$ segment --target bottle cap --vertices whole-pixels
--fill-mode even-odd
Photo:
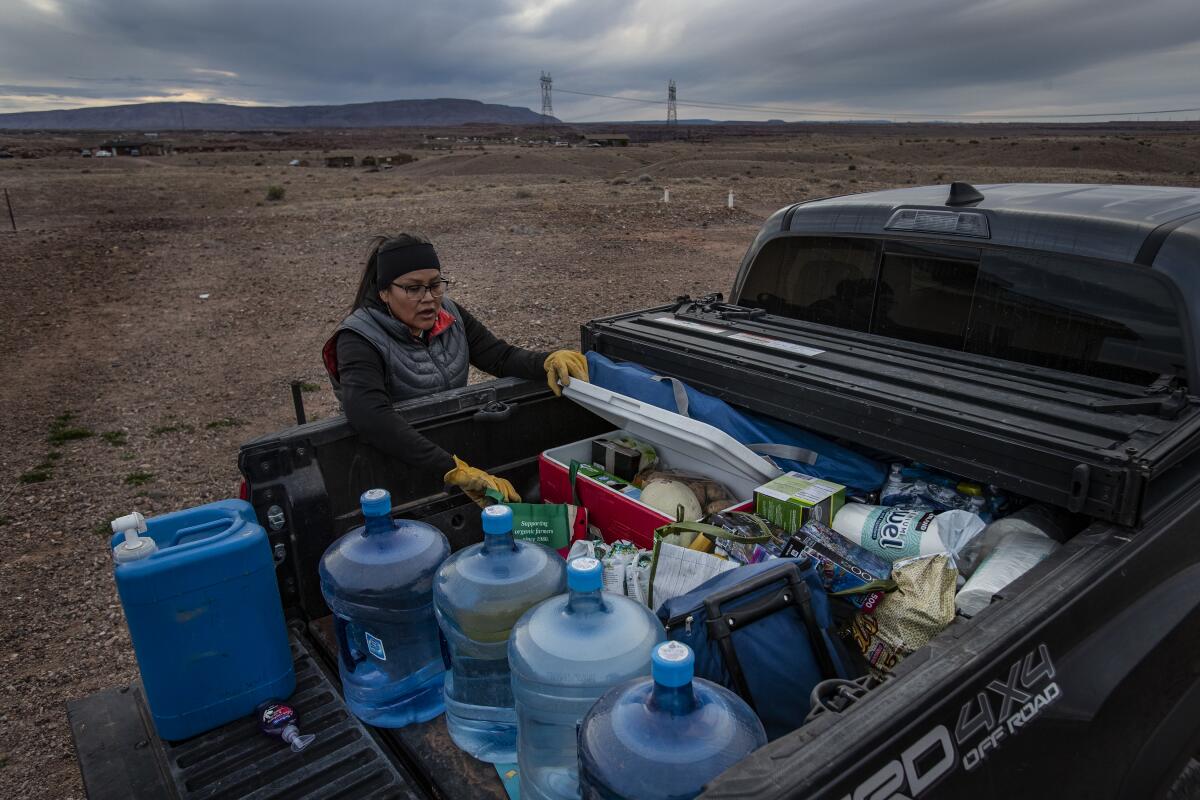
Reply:
[[[365,491],[360,498],[361,508],[364,516],[386,516],[390,514],[391,508],[391,499],[388,490],[376,488]]]
[[[596,591],[601,589],[603,583],[601,562],[595,558],[585,557],[580,557],[569,561],[567,569],[567,585],[569,590],[580,592]]]
[[[123,540],[113,549],[113,557],[117,563],[125,563],[142,559],[154,554],[158,549],[155,540],[147,536],[140,536],[148,531],[144,516],[137,512],[116,519],[111,522],[111,527],[114,534],[120,534],[124,536]]]
[[[656,683],[669,687],[678,687],[688,685],[693,680],[694,666],[694,654],[688,646],[676,641],[667,641],[657,646],[652,653],[651,675]]]
[[[482,509],[482,526],[484,534],[504,534],[512,531],[512,509],[504,504],[497,504]]]

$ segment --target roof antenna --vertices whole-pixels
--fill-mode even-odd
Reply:
[[[964,182],[952,182],[949,195],[946,201],[946,205],[951,206],[958,206],[981,202],[984,198],[984,195],[978,191],[975,187],[968,183]]]

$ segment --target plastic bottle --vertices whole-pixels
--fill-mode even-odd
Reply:
[[[518,722],[518,760],[520,775],[520,794],[523,800],[570,800],[579,796],[576,726],[599,697],[611,687],[632,678],[649,675],[652,649],[666,638],[663,626],[648,608],[626,597],[602,592],[602,566],[597,559],[584,557],[572,560],[567,567],[567,594],[551,598],[527,611],[513,628],[508,650]]]
[[[513,538],[511,509],[504,505],[494,505],[482,510],[483,542],[463,549],[448,558],[438,571],[434,587],[434,604],[439,624],[450,649],[452,667],[445,680],[446,723],[452,740],[462,749],[480,760],[504,764],[516,760],[517,719],[513,703],[511,678],[507,657],[507,644],[512,627],[526,610],[546,599],[566,591],[566,563],[558,553],[542,545]]]
[[[880,490],[879,500],[881,505],[901,505],[911,503],[915,496],[912,492],[911,484],[906,483],[903,477],[903,464],[897,462],[891,464],[888,477]]]
[[[961,481],[950,476],[937,473],[917,465],[906,468],[898,462],[891,465],[888,477],[880,491],[880,504],[886,506],[909,506],[937,511],[962,510],[978,514],[990,514],[990,500],[985,495],[985,486],[968,481]]]
[[[680,800],[697,797],[707,783],[768,741],[764,727],[747,704],[734,693],[710,681],[693,678],[694,654],[685,644],[669,640],[654,649],[651,677],[635,679],[605,693],[582,721],[579,736],[580,783],[583,799],[630,800]]]
[[[991,523],[967,544],[957,556],[957,561],[960,572],[969,578],[984,559],[1006,538],[1016,533],[1030,533],[1047,537],[1062,542],[1065,538],[1061,522],[1061,515],[1050,508],[1040,504],[1033,504],[1025,507],[1008,516]]]
[[[360,497],[365,525],[353,529],[329,546],[322,558],[319,569],[323,596],[334,614],[339,653],[339,668],[348,708],[362,720],[378,727],[396,728],[433,718],[443,711],[442,691],[445,668],[432,600],[434,575],[449,553],[448,541],[439,530],[423,522],[390,519],[391,498],[387,490],[371,489]]]
[[[969,616],[976,614],[990,603],[993,596],[1048,556],[1060,546],[1056,541],[1036,531],[1024,530],[1006,535],[979,564],[971,577],[955,597],[956,610]]]
[[[261,732],[267,735],[280,737],[284,742],[289,744],[292,751],[297,752],[301,751],[315,740],[315,734],[300,734],[298,727],[298,716],[292,707],[278,700],[270,700],[258,706],[256,715]]]

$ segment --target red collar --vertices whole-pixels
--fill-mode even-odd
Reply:
[[[434,326],[429,333],[429,338],[431,339],[448,329],[454,324],[457,319],[444,308],[439,308],[437,318]]]

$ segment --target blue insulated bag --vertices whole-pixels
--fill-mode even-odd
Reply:
[[[688,644],[695,654],[695,674],[733,690],[755,710],[772,741],[801,726],[810,710],[810,694],[817,683],[830,678],[854,678],[849,659],[835,632],[829,602],[816,570],[807,559],[776,559],[723,572],[686,594],[669,599],[656,612],[666,627],[668,638]]]
[[[590,379],[593,384],[714,426],[755,452],[768,456],[782,469],[832,481],[863,492],[875,491],[884,483],[888,473],[883,464],[848,448],[790,424],[777,421],[735,408],[718,398],[700,391],[676,379],[657,376],[643,366],[628,362],[615,362],[592,350],[586,354]]]

